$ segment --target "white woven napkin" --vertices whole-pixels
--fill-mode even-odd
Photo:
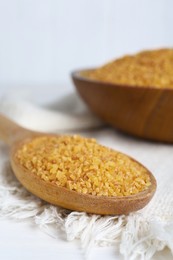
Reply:
[[[157,180],[158,186],[156,194],[150,203],[143,209],[128,216],[104,216],[88,214],[81,212],[73,212],[57,207],[51,205],[37,198],[25,190],[15,178],[10,168],[8,154],[8,148],[0,141],[0,217],[5,218],[9,217],[13,219],[28,219],[28,221],[33,222],[50,235],[56,238],[60,232],[65,232],[67,240],[80,239],[82,247],[86,249],[86,256],[90,248],[95,245],[104,246],[115,245],[125,259],[151,259],[156,252],[162,250],[167,246],[173,254],[173,146],[166,144],[147,142],[124,135],[110,128],[106,127],[93,130],[80,132],[85,135],[96,138],[99,142],[130,155],[138,160],[152,171]],[[62,103],[57,106],[59,110],[54,111],[36,106],[29,102],[8,98],[3,98],[0,103],[0,112],[8,116],[20,124],[31,129],[42,131],[76,130],[95,127],[101,126],[101,122],[85,110],[80,114],[83,105],[75,99],[68,98]],[[73,106],[69,109],[70,104]]]

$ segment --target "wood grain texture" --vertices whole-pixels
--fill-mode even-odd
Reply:
[[[90,213],[106,215],[114,215],[127,214],[133,211],[138,210],[142,208],[150,201],[154,194],[156,190],[156,181],[153,175],[147,170],[151,180],[151,184],[146,190],[135,195],[120,197],[95,196],[91,195],[83,194],[46,182],[36,175],[32,173],[23,167],[19,162],[16,156],[17,149],[18,151],[24,143],[30,140],[34,137],[40,135],[49,135],[58,137],[58,135],[38,133],[27,130],[20,127],[9,120],[0,115],[0,122],[5,124],[0,124],[0,135],[5,141],[11,145],[11,149],[10,158],[12,168],[15,175],[21,184],[29,191],[40,198],[52,204],[66,208],[72,210],[82,211]]]
[[[138,87],[118,85],[95,81],[81,75],[88,70],[85,71],[79,71],[72,73],[72,78],[77,90],[84,101],[95,114],[106,122],[118,129],[135,136],[157,141],[168,142],[173,143],[173,89],[163,89],[147,87]]]

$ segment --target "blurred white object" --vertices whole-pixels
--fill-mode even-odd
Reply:
[[[71,94],[64,97],[55,103],[55,104],[48,107],[42,107],[31,102],[18,97],[7,96],[0,99],[0,112],[16,122],[20,125],[29,129],[44,132],[55,132],[63,130],[72,130],[94,128],[104,124],[96,117],[86,108],[84,104],[76,94]]]

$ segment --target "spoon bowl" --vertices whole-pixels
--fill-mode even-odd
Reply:
[[[93,70],[89,69],[87,70],[80,70],[72,73],[72,78],[77,90],[79,94],[91,110],[100,118],[114,127],[135,136],[156,141],[167,142],[173,143],[173,89],[169,88],[144,87],[113,84],[90,79],[87,75]]]
[[[154,177],[151,172],[147,170],[147,172],[150,178],[151,184],[147,189],[134,195],[119,197],[97,196],[84,194],[69,190],[69,189],[62,187],[56,185],[45,181],[35,174],[31,172],[21,165],[19,161],[16,156],[18,150],[27,142],[37,136],[46,136],[51,135],[41,133],[33,132],[18,126],[14,123],[6,118],[0,115],[0,137],[4,140],[11,145],[10,150],[10,160],[13,171],[15,175],[21,184],[29,191],[33,194],[42,199],[54,205],[60,206],[71,210],[84,211],[90,213],[106,215],[114,215],[127,214],[133,211],[138,210],[142,208],[150,201],[154,194],[156,189],[156,181]],[[52,135],[57,137],[59,135]]]

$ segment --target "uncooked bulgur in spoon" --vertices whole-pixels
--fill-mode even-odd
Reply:
[[[150,200],[153,196],[156,188],[156,181],[152,174],[143,166],[135,160],[124,154],[98,144],[96,140],[75,135],[71,136],[36,133],[20,127],[3,116],[0,116],[0,136],[5,141],[11,145],[11,162],[12,168],[18,180],[22,183],[24,187],[37,196],[48,202],[68,209],[98,214],[126,214],[144,207]]]

